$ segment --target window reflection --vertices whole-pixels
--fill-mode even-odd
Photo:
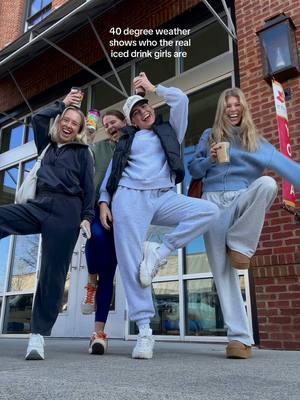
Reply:
[[[161,335],[179,335],[179,286],[178,281],[174,281],[170,282],[161,282],[153,284],[153,293],[155,301],[156,313],[155,318],[151,321],[151,325],[154,334]]]
[[[0,171],[0,205],[11,204],[9,203],[14,203],[16,189],[18,176],[18,172],[19,168],[17,167],[13,167],[8,169]]]
[[[1,134],[1,138],[0,153],[3,153],[19,146],[22,144],[23,137],[24,125],[19,123],[18,123],[2,129]]]
[[[124,100],[124,96],[103,82],[100,82],[92,87],[92,107],[101,110],[107,108],[116,103],[120,101]],[[131,87],[130,89],[131,81],[131,71],[129,67],[119,72],[119,76],[128,94],[130,93]],[[112,75],[106,79],[115,86],[120,89],[120,85],[114,75]]]
[[[161,282],[153,283],[153,298],[156,312],[154,317],[151,321],[151,327],[154,335],[179,335],[179,285],[177,281],[167,282]],[[130,334],[138,334],[138,330],[136,326],[135,322],[131,321],[129,330]]]
[[[217,20],[216,21],[204,27],[199,31],[191,35],[191,47],[184,47],[183,50],[187,52],[187,57],[183,59],[183,65],[184,71],[196,66],[209,60],[229,50],[228,34],[224,34],[224,29]],[[213,45],[208,45],[208,43],[213,43]]]
[[[187,133],[185,139],[185,147],[193,146],[197,145],[201,134],[202,134],[205,129],[212,127],[214,121],[215,115],[218,99],[222,91],[230,87],[231,87],[231,79],[227,79],[214,84],[207,87],[194,93],[189,96],[189,121]]]
[[[31,329],[31,318],[32,302],[33,294],[28,294],[24,295],[20,294],[21,295],[8,296],[6,299],[5,316],[4,318],[3,333],[17,334],[22,333],[30,333]]]
[[[34,290],[35,286],[36,274],[37,259],[38,253],[39,235],[28,235],[24,236],[16,236],[15,240],[15,244],[14,255],[12,261],[12,269],[9,287],[10,292],[11,291]]]
[[[8,255],[10,239],[11,238],[7,237],[0,240],[0,292],[1,294],[4,290],[5,279],[6,273],[6,268]]]
[[[215,286],[212,278],[191,280],[185,282],[185,294],[186,302],[185,300],[186,312],[186,323],[185,325],[186,335],[201,336],[226,336],[226,330],[220,305]]]
[[[29,161],[28,161],[22,164],[22,173],[21,184],[23,181],[26,177],[35,164],[36,163],[36,159],[34,159]]]
[[[65,284],[64,293],[62,302],[59,313],[63,313],[66,312],[68,309],[69,289],[70,291],[71,272],[69,270],[68,272]]]
[[[31,125],[29,125],[31,121],[29,120],[27,120],[27,126],[25,128],[25,143],[29,142],[34,140],[34,134],[33,129]]]
[[[28,11],[28,19],[27,19],[29,27],[36,24],[41,21],[52,12],[51,7],[52,0],[30,0],[30,5]]]
[[[151,77],[151,81],[154,85],[165,81],[169,79],[175,75],[175,61],[174,57],[167,58],[165,57],[161,57],[156,60],[151,58],[145,59],[136,64],[136,76],[140,72],[145,72],[147,76]],[[174,52],[174,47],[163,48],[162,51],[169,51]]]

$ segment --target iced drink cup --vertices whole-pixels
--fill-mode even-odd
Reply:
[[[229,163],[230,161],[230,156],[229,152],[230,144],[229,142],[219,142],[218,145],[219,147],[217,151],[217,157],[218,163],[222,164],[223,163]]]
[[[141,97],[145,97],[146,91],[145,93],[145,89],[141,86],[137,87],[135,90],[135,94],[141,96]],[[134,84],[139,78],[139,77],[135,77],[133,80]]]
[[[90,109],[87,114],[86,122],[87,128],[88,129],[90,133],[92,133],[96,131],[98,122],[100,117],[100,113],[98,110],[94,109]]]
[[[80,88],[76,87],[72,87],[71,90],[71,92],[75,93],[79,92],[80,94],[80,98],[79,102],[71,104],[74,106],[78,108],[82,107],[81,106],[82,101],[84,97],[84,93]]]

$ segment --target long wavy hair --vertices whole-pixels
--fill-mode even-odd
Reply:
[[[259,146],[259,140],[261,137],[257,132],[244,94],[240,88],[231,88],[223,91],[219,97],[215,119],[212,132],[212,140],[216,142],[227,141],[233,138],[232,126],[226,117],[225,110],[226,112],[227,101],[229,97],[233,96],[239,100],[241,107],[242,114],[240,126],[240,138],[242,146],[248,151],[252,152],[256,151]]]
[[[86,136],[86,121],[85,116],[81,110],[80,110],[76,107],[72,106],[68,106],[63,110],[62,114],[58,115],[57,115],[51,128],[49,134],[51,138],[52,141],[57,143],[58,141],[59,124],[65,114],[68,110],[72,110],[76,111],[79,115],[81,119],[80,124],[80,128],[78,133],[74,139],[74,142],[85,144],[87,143]]]

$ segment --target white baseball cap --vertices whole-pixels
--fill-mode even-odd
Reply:
[[[131,122],[131,116],[134,106],[135,106],[139,103],[143,104],[144,103],[148,103],[148,99],[145,98],[139,95],[132,95],[134,96],[130,96],[126,101],[123,107],[123,110],[126,118],[129,123]]]

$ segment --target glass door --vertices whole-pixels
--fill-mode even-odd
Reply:
[[[51,336],[60,337],[88,337],[94,330],[94,322],[95,314],[85,315],[81,314],[81,303],[84,297],[85,291],[84,287],[86,284],[88,275],[85,254],[85,240],[80,236],[77,242],[73,255],[65,287],[65,292],[61,310],[57,320],[53,328]],[[115,281],[115,290],[105,330],[109,337],[114,338],[124,338],[125,334],[125,297],[118,272],[117,270]]]

